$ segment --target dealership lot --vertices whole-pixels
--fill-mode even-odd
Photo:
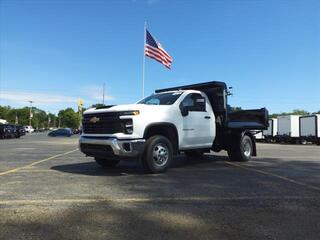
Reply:
[[[43,134],[33,134],[17,139],[0,140],[0,239],[319,239],[320,219],[320,146],[310,145],[292,145],[258,144],[258,157],[247,163],[228,162],[225,153],[209,154],[202,160],[190,160],[183,156],[177,157],[173,166],[167,173],[156,175],[145,174],[138,162],[124,161],[117,168],[107,170],[100,168],[91,158],[87,158],[77,150],[77,136],[66,138],[50,138]]]

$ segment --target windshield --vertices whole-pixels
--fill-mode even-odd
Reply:
[[[170,105],[172,104],[181,96],[182,92],[171,92],[169,93],[165,93],[155,94],[145,98],[137,103],[138,104],[157,105]]]

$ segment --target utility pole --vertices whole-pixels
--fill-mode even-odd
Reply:
[[[29,126],[31,126],[32,112],[32,103],[35,102],[31,100],[27,102],[31,103],[30,104],[30,108],[29,117]]]
[[[103,99],[102,103],[104,106],[105,98],[105,83],[103,83]]]
[[[79,129],[83,128],[82,127],[82,118],[83,104],[83,100],[79,98],[78,101],[78,107],[79,121]]]
[[[49,111],[47,112],[48,116],[48,122],[47,127],[49,130],[50,126],[50,122],[51,122],[50,116],[50,112]]]
[[[18,123],[18,116],[16,111],[15,122],[16,126]]]

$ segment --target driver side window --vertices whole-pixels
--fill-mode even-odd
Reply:
[[[180,107],[182,108],[184,107],[188,109],[188,111],[204,111],[205,113],[206,109],[205,106],[206,106],[205,102],[205,98],[201,96],[202,95],[196,93],[192,93],[192,94],[187,95],[183,101],[181,103]]]

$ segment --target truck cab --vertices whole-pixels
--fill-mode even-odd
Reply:
[[[84,112],[83,119],[83,132],[79,141],[81,151],[87,155],[94,157],[97,163],[105,167],[115,166],[122,159],[135,158],[141,160],[144,166],[149,172],[158,173],[167,170],[173,160],[173,156],[183,152],[187,155],[200,157],[205,152],[227,150],[231,159],[249,160],[251,156],[256,154],[254,139],[249,130],[258,128],[265,129],[267,122],[267,114],[266,110],[251,110],[234,113],[228,113],[227,96],[227,89],[225,84],[220,82],[205,83],[158,90],[153,94],[131,105],[108,106],[100,108],[90,109]],[[241,139],[245,139],[248,145],[240,146]],[[236,148],[246,149],[242,156]]]

